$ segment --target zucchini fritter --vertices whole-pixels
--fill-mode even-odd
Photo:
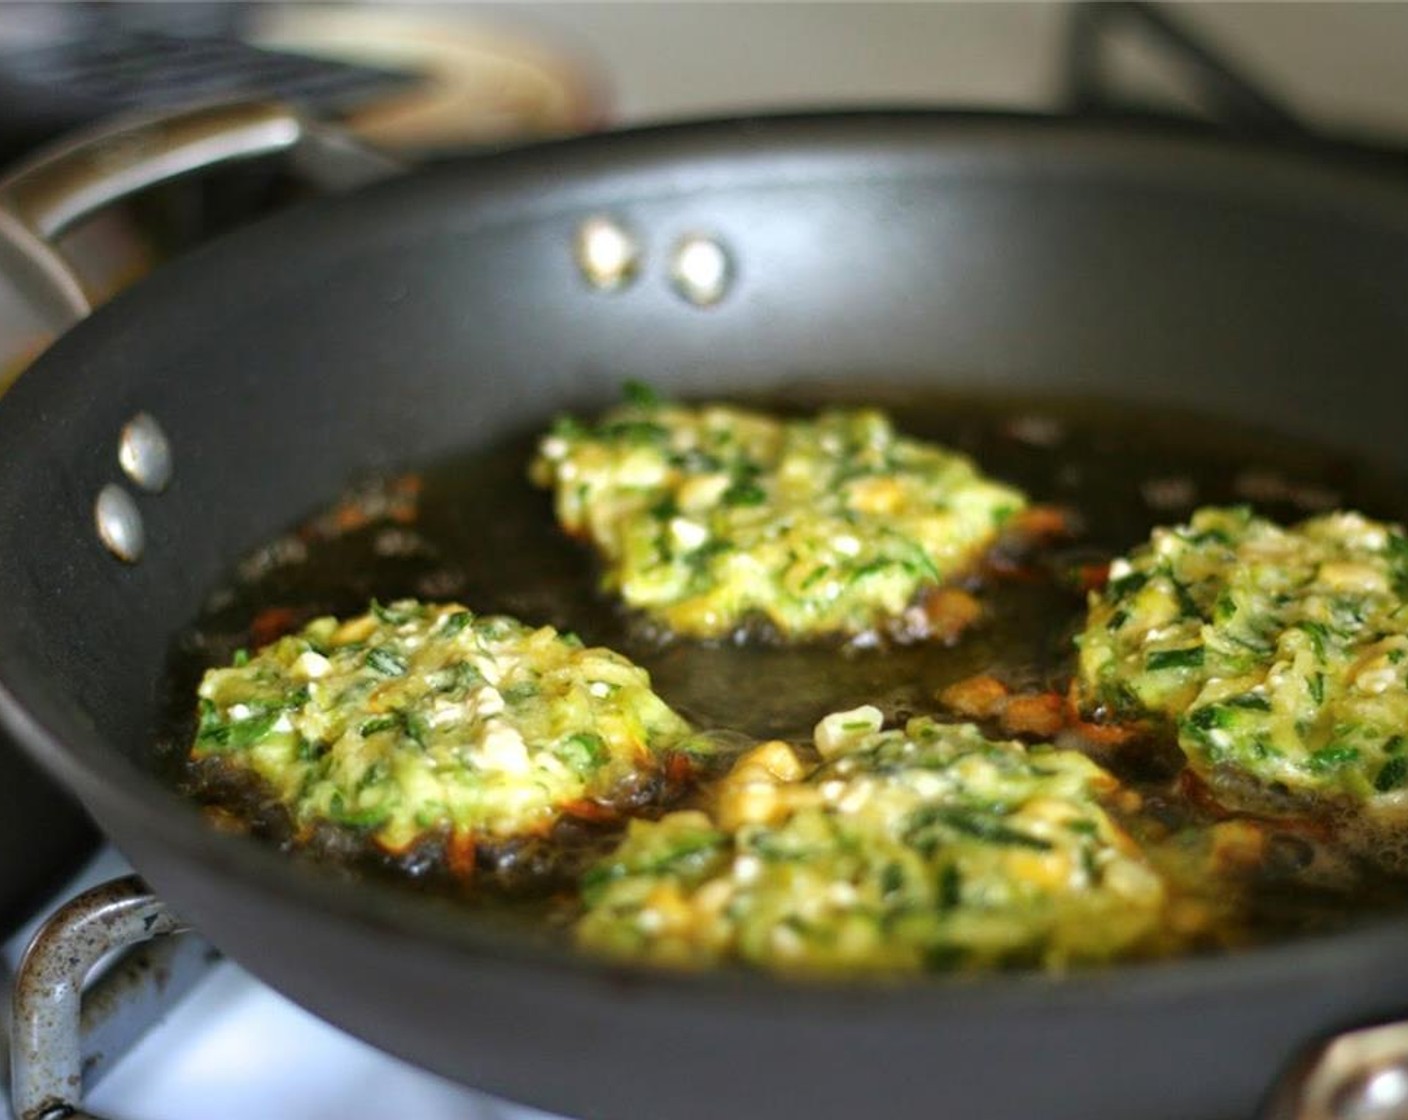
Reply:
[[[1078,694],[1083,705],[1107,718],[1146,717],[1175,725],[1180,746],[1195,771],[1211,782],[1225,801],[1272,809],[1327,799],[1360,805],[1395,798],[1408,783],[1408,543],[1402,530],[1347,512],[1314,518],[1286,530],[1241,508],[1199,510],[1185,526],[1155,530],[1151,541],[1111,567],[1109,586],[1092,596],[1088,621],[1081,637]]]
[[[586,648],[574,637],[500,616],[477,616],[456,604],[428,605],[406,599],[343,622],[326,616],[229,667],[207,671],[200,686],[199,724],[190,756],[197,765],[256,777],[289,813],[297,839],[326,824],[356,828],[385,852],[397,854],[430,840],[472,865],[474,845],[545,833],[574,802],[613,803],[638,800],[670,751],[684,747],[692,729],[651,690],[647,672],[607,648]]]
[[[1132,949],[1156,929],[1164,904],[1164,886],[1096,800],[1118,783],[1080,753],[985,739],[975,727],[913,718],[903,730],[881,731],[881,712],[870,707],[829,715],[816,729],[822,764],[808,768],[789,745],[772,741],[743,756],[720,788],[713,812],[673,812],[656,822],[634,821],[620,849],[589,872],[582,884],[588,911],[577,928],[579,944],[610,956],[676,966],[704,966],[728,959],[787,973],[909,973],[1018,963],[1058,968],[1069,962],[1102,960]]]
[[[723,404],[688,407],[662,403],[637,387],[632,400],[589,425],[564,417],[542,441],[531,474],[536,483],[554,489],[557,519],[569,533],[589,539],[605,560],[604,586],[675,634],[704,639],[735,635],[752,620],[763,619],[784,639],[886,632],[899,639],[924,638],[930,629],[919,601],[921,595],[972,568],[1006,519],[1026,504],[1019,491],[985,478],[960,454],[897,434],[887,416],[874,409],[832,410],[810,419],[783,419]]]

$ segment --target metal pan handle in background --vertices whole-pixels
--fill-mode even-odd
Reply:
[[[1065,108],[1073,114],[1146,117],[1158,110],[1120,87],[1106,65],[1110,38],[1120,34],[1138,41],[1174,63],[1186,89],[1205,118],[1233,136],[1278,140],[1310,137],[1312,132],[1299,118],[1290,103],[1275,90],[1265,88],[1248,76],[1240,60],[1232,58],[1215,42],[1186,25],[1180,15],[1170,13],[1167,6],[1140,0],[1084,0],[1071,6],[1065,48],[1066,70]]]
[[[56,246],[57,239],[94,213],[150,187],[216,166],[276,156],[287,156],[300,176],[324,189],[341,190],[393,175],[403,169],[395,160],[364,147],[332,127],[311,121],[285,105],[266,103],[227,103],[124,117],[63,140],[34,154],[0,181],[0,273],[6,274],[52,330],[60,333],[90,313],[93,307],[79,280]]]

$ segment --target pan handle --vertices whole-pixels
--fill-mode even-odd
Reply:
[[[0,266],[51,327],[60,333],[90,313],[93,305],[54,242],[96,211],[150,187],[214,166],[286,154],[300,175],[319,186],[336,191],[394,175],[402,169],[394,160],[361,146],[334,128],[311,121],[282,104],[245,102],[207,105],[191,109],[127,116],[74,135],[38,152],[0,180]]]
[[[15,1120],[97,1120],[80,1108],[86,1078],[106,1068],[109,1051],[126,1049],[132,1031],[149,1026],[148,1012],[161,1004],[161,992],[174,1001],[210,967],[211,951],[134,875],[93,887],[70,901],[45,922],[27,947],[16,973],[10,1019],[11,1101]],[[127,952],[92,988],[85,990],[84,982],[100,963],[119,950]]]

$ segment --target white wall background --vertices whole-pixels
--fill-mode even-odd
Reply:
[[[616,109],[623,119],[795,105],[917,100],[988,106],[1043,108],[1054,106],[1059,86],[1061,44],[1068,14],[1065,3],[816,3],[798,0],[763,3],[696,2],[681,3],[560,2],[433,6],[440,15],[538,29],[599,59],[614,85]],[[1209,38],[1318,125],[1349,126],[1408,138],[1408,3],[1179,3],[1165,6],[1175,18]],[[1121,73],[1148,70],[1149,57],[1125,51]]]

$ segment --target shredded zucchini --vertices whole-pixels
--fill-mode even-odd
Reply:
[[[325,616],[228,667],[207,671],[199,688],[201,710],[191,757],[257,775],[304,831],[325,822],[360,829],[385,851],[400,852],[427,837],[491,840],[543,832],[555,822],[566,804],[584,799],[608,802],[621,797],[691,735],[691,728],[651,690],[648,673],[609,649],[586,648],[576,638],[500,616],[478,616],[455,604],[430,605],[406,599],[345,621]]]
[[[1194,768],[1232,797],[1322,799],[1367,803],[1394,796],[1408,784],[1408,540],[1401,529],[1351,513],[1333,513],[1284,529],[1241,508],[1199,510],[1187,525],[1155,531],[1149,543],[1113,565],[1105,591],[1093,594],[1080,646],[1079,692],[1084,707],[1108,718],[1147,718],[1176,727],[1179,744]]]
[[[678,635],[714,639],[736,633],[751,618],[763,618],[786,639],[835,634],[855,635],[885,628],[912,610],[920,592],[953,579],[972,567],[1005,520],[1026,504],[1019,491],[983,477],[966,456],[898,434],[885,414],[873,409],[826,411],[812,419],[785,419],[726,405],[687,407],[661,403],[637,385],[625,404],[590,424],[564,417],[542,441],[530,474],[536,483],[554,489],[557,519],[568,532],[589,539],[605,561],[604,587]],[[923,636],[922,616],[900,629]]]
[[[721,786],[711,812],[675,812],[656,822],[634,821],[619,850],[588,873],[583,885],[587,913],[576,929],[580,945],[612,957],[694,968],[731,960],[775,971],[808,974],[908,973],[1021,964],[1057,969],[1071,962],[1100,960],[1131,951],[1156,929],[1164,904],[1164,886],[1097,800],[1117,783],[1080,753],[985,739],[975,727],[915,718],[902,730],[880,731],[880,712],[865,708],[823,719],[815,737],[822,764],[808,766],[787,743],[766,743],[742,757]]]

